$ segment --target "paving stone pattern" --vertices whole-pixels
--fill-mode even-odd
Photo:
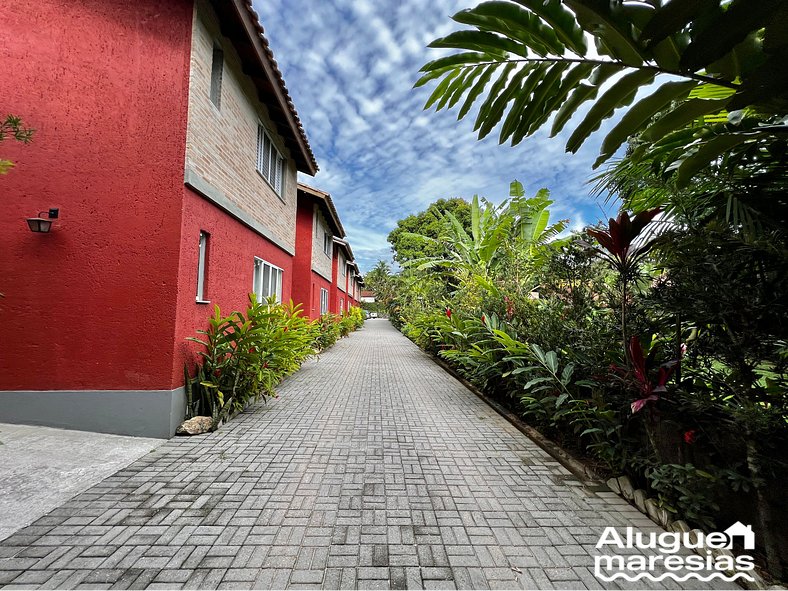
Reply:
[[[361,330],[306,365],[279,388],[280,399],[252,407],[214,434],[172,440],[0,543],[0,585],[6,588],[150,589],[201,588],[495,589],[502,588],[578,589],[603,587],[593,574],[594,545],[605,526],[636,526],[648,531],[662,531],[614,493],[585,489],[570,473],[444,371],[383,320],[372,320]],[[626,587],[654,588],[627,582]],[[665,580],[663,587],[679,587]]]

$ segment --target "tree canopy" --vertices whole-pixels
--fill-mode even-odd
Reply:
[[[444,213],[450,212],[466,230],[470,231],[471,221],[471,207],[468,202],[460,198],[449,199],[439,199],[431,204],[426,210],[417,214],[413,214],[397,222],[397,226],[388,236],[388,240],[394,251],[394,259],[398,264],[403,264],[409,261],[426,257],[437,257],[445,254],[445,248],[438,243],[423,240],[418,236],[422,236],[438,240],[444,228],[443,221]]]

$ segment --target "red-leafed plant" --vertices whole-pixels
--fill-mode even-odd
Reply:
[[[656,359],[657,348],[653,347],[645,354],[638,336],[632,336],[628,343],[628,357],[630,364],[628,368],[621,368],[614,365],[610,368],[620,375],[628,391],[637,391],[636,398],[630,406],[633,415],[645,410],[649,411],[644,426],[652,448],[657,458],[661,458],[660,449],[657,445],[655,427],[658,417],[655,406],[667,391],[667,384],[674,373],[678,364],[677,358],[657,366]]]
[[[660,207],[636,214],[631,220],[628,213],[622,210],[616,219],[610,218],[607,229],[587,229],[588,235],[595,239],[599,247],[589,246],[595,253],[610,264],[613,269],[619,274],[621,293],[621,330],[625,361],[629,365],[631,360],[627,345],[628,341],[627,328],[627,316],[628,294],[630,282],[635,278],[638,265],[649,251],[657,244],[658,237],[647,238],[643,233],[648,224],[661,212]]]
[[[634,336],[630,338],[629,349],[629,355],[632,366],[632,375],[640,393],[640,398],[632,402],[631,409],[633,414],[637,413],[650,402],[657,402],[662,394],[666,392],[666,385],[673,374],[677,365],[678,360],[672,360],[659,366],[656,370],[656,375],[653,375],[655,349],[651,350],[648,355],[644,355],[640,341]]]

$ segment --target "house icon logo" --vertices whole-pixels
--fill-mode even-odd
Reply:
[[[733,542],[736,537],[742,537],[742,544],[745,550],[753,550],[755,547],[755,538],[751,525],[745,525],[738,521],[722,532],[727,535],[729,539],[728,548],[731,548]]]

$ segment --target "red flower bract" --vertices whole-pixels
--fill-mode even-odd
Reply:
[[[448,318],[451,318],[452,314],[452,313],[451,309],[447,307],[445,312]]]
[[[504,296],[504,301],[506,305],[506,314],[508,319],[511,319],[514,315],[514,306],[512,301],[508,296]]]
[[[685,443],[690,444],[690,445],[695,443],[696,439],[696,431],[695,429],[691,429],[684,432],[683,437]]]

